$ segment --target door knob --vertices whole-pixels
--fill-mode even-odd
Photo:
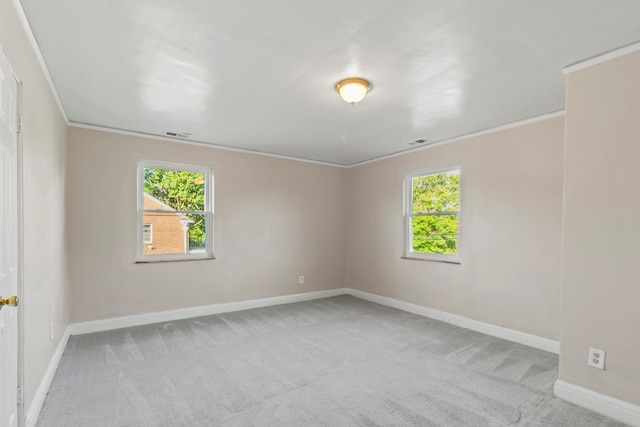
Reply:
[[[1,295],[0,296],[0,309],[5,305],[7,305],[13,307],[17,307],[19,303],[19,299],[17,296],[13,296],[6,299],[3,299]]]

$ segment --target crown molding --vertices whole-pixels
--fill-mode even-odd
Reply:
[[[66,124],[69,125],[70,123],[69,119],[63,107],[61,100],[54,84],[39,47],[34,34],[27,19],[23,8],[19,0],[13,0],[13,3],[20,21],[39,64],[60,112]]]
[[[205,142],[166,137],[163,136],[138,132],[89,124],[74,122],[68,122],[69,127],[99,131],[143,138],[159,141],[170,142],[182,144],[242,153],[301,162],[341,168],[348,168],[348,166],[340,164],[313,160],[296,157],[275,154],[247,149],[237,148]]]
[[[563,68],[562,71],[565,75],[594,66],[613,59],[638,51],[640,51],[640,42],[632,44],[609,52],[603,54],[577,63]]]
[[[560,110],[555,112],[545,114],[499,126],[494,127],[479,131],[456,137],[440,141],[424,146],[411,149],[365,161],[349,165],[348,168],[352,168],[368,164],[377,162],[396,157],[406,155],[410,155],[416,152],[447,144],[498,132],[526,125],[563,116],[565,115],[565,110]]]

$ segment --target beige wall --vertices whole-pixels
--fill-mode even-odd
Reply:
[[[559,340],[561,272],[562,167],[564,120],[559,117],[412,153],[350,169],[348,240],[349,271],[348,282],[351,287],[555,340]],[[400,259],[404,249],[403,182],[405,173],[414,170],[453,164],[461,164],[461,218],[460,265]]]
[[[65,196],[65,152],[66,126],[27,38],[13,4],[10,0],[0,0],[0,44],[8,56],[19,79],[23,81],[23,119],[24,239],[24,286],[23,291],[25,354],[25,409],[29,407],[60,338],[68,323],[67,267],[64,224],[65,218],[64,206]],[[51,322],[54,326],[55,339],[50,341],[49,330]]]
[[[640,335],[638,331],[640,324],[640,193],[639,189],[640,175],[640,51],[568,75],[566,89],[565,199],[563,249],[563,323],[561,337],[560,378],[565,381],[640,405]],[[589,346],[606,350],[606,370],[602,371],[586,366]]]
[[[334,167],[96,131],[70,128],[68,156],[68,210],[71,304],[71,320],[76,322],[173,309],[338,288],[345,286],[346,266],[346,207],[347,169]],[[214,228],[215,260],[142,264],[134,263],[136,255],[136,167],[139,159],[192,163],[212,167],[214,171],[215,211]],[[305,275],[305,285],[298,285],[298,275]]]

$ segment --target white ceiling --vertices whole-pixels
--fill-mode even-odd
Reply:
[[[640,0],[325,0],[321,1],[259,0],[20,0],[69,121],[159,136],[168,131],[192,133],[190,140],[312,160],[349,165],[410,149],[409,142],[418,139],[438,141],[564,109],[564,80],[561,68],[640,40]],[[351,106],[340,99],[334,88],[337,81],[349,77],[362,77],[372,81],[373,89],[361,103]]]

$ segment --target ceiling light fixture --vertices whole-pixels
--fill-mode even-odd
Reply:
[[[337,91],[345,102],[351,103],[352,105],[362,100],[371,88],[371,83],[366,80],[359,78],[348,78],[337,83],[336,88]]]

